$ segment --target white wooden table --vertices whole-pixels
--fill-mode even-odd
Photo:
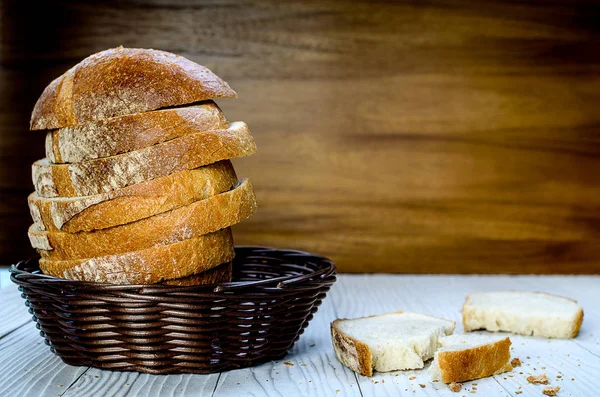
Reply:
[[[8,281],[6,271],[0,271],[0,396],[74,396],[78,397],[123,396],[285,396],[484,396],[517,397],[542,396],[543,386],[529,384],[526,380],[527,375],[546,373],[552,385],[560,385],[559,396],[600,396],[600,276],[424,276],[402,275],[341,275],[303,336],[285,359],[251,368],[210,375],[177,375],[157,376],[145,374],[110,372],[93,368],[68,366],[50,352],[39,335],[15,286]],[[357,375],[340,364],[334,356],[329,335],[329,323],[337,317],[354,317],[400,310],[421,312],[457,321],[456,333],[461,333],[460,311],[465,295],[470,292],[508,288],[544,291],[564,295],[578,300],[584,306],[585,316],[580,335],[575,340],[550,340],[513,336],[513,357],[519,357],[524,365],[509,373],[465,383],[460,393],[453,393],[443,384],[430,382],[427,371],[404,371],[382,374],[369,378]]]

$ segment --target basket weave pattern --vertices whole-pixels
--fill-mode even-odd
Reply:
[[[33,318],[46,342],[67,364],[94,367],[113,370],[146,372],[156,374],[179,373],[210,373],[251,366],[262,362],[283,358],[303,332],[335,280],[336,266],[328,259],[299,251],[279,250],[261,247],[236,247],[236,257],[233,262],[233,279],[232,283],[194,286],[143,285],[111,285],[59,279],[41,274],[37,260],[24,261],[12,267],[11,280],[19,285]]]

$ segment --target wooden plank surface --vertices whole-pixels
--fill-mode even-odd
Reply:
[[[542,387],[528,384],[526,376],[546,373],[552,385],[562,386],[559,396],[593,396],[600,385],[597,375],[600,371],[600,313],[597,307],[600,296],[598,276],[569,277],[565,276],[445,276],[341,275],[306,332],[286,358],[252,368],[211,375],[180,375],[158,376],[144,374],[103,371],[92,368],[66,366],[51,354],[30,322],[0,339],[0,396],[54,396],[58,395],[84,397],[119,396],[236,396],[354,396],[358,397],[411,395],[416,396],[469,396],[476,395],[496,397],[541,396]],[[512,335],[512,356],[522,359],[524,365],[509,373],[464,383],[462,393],[454,394],[443,385],[430,382],[427,371],[400,371],[376,375],[371,378],[358,376],[341,365],[334,356],[329,335],[329,323],[337,317],[353,317],[399,310],[410,310],[448,318],[458,322],[455,333],[461,333],[460,310],[466,294],[475,291],[495,290],[503,288],[545,291],[565,295],[578,300],[584,306],[585,316],[579,336],[573,340],[550,340]],[[12,301],[7,306],[17,315],[28,316],[22,302]]]
[[[6,0],[2,7],[2,41],[0,52],[0,216],[5,227],[0,230],[0,261],[9,262],[28,256],[26,195],[31,191],[29,163],[42,156],[43,134],[27,132],[28,115],[39,93],[50,80],[87,55],[117,45],[160,48],[181,54],[212,68],[238,91],[240,99],[219,102],[230,119],[248,121],[259,145],[258,155],[235,162],[239,175],[251,177],[261,208],[255,216],[235,228],[238,243],[296,248],[326,254],[337,261],[341,271],[433,272],[460,273],[600,272],[600,111],[600,24],[600,8],[596,1],[499,1],[487,4],[471,0],[437,0],[424,2],[306,1],[130,1],[90,4],[82,1],[42,3],[33,14],[28,3]]]

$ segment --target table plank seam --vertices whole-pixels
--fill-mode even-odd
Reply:
[[[579,342],[574,340],[570,340],[570,342],[572,342],[586,351],[592,355],[598,358],[600,358],[600,356],[596,354],[591,351],[586,347]]]
[[[211,397],[215,397],[214,396],[219,385],[220,380],[221,378],[222,372],[219,372],[217,379],[217,382],[216,380],[215,385],[211,394]]]
[[[497,384],[504,390],[506,391],[506,393],[512,397],[514,397],[513,394],[508,391],[505,386],[501,384],[496,377],[498,375],[493,375],[492,377]]]
[[[87,367],[85,371],[80,375],[66,388],[64,392],[59,395],[62,396],[66,394],[84,375],[89,371],[91,367]]]
[[[25,326],[30,322],[33,320],[29,319],[28,320],[24,322],[18,326],[11,330],[1,335],[0,336],[0,340],[7,336],[8,336],[17,331],[21,328]]]

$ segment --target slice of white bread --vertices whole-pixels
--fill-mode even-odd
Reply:
[[[465,331],[484,329],[490,331],[502,331],[525,335],[539,336],[549,338],[573,338],[578,334],[583,320],[583,308],[575,301],[559,296],[545,293],[521,291],[497,291],[493,292],[481,292],[468,295],[462,309],[463,324]]]
[[[54,164],[45,159],[36,161],[31,168],[34,186],[38,195],[44,197],[69,197],[95,195],[161,177],[183,170],[196,168],[222,160],[250,155],[256,152],[256,145],[245,122],[233,122],[227,129],[206,131],[201,133],[190,134],[142,149],[109,157],[101,158],[70,164]]]
[[[335,353],[339,361],[352,370],[364,376],[372,376],[374,370],[381,372],[423,368],[425,361],[433,357],[440,337],[451,334],[455,327],[455,322],[415,313],[396,312],[387,314],[353,319],[338,319],[331,323],[331,334]]]
[[[152,284],[167,280],[181,278],[200,273],[232,260],[234,256],[233,238],[230,229],[226,228],[216,232],[170,244],[136,251],[101,257],[70,260],[54,261],[41,258],[39,262],[41,270],[48,275],[73,280],[117,284]]]
[[[513,370],[510,360],[510,350],[511,342],[509,338],[500,339],[484,335],[475,335],[452,335],[438,339],[439,348],[436,352],[432,363],[429,368],[429,372],[433,381],[441,381],[445,383],[460,382],[481,378]]]
[[[212,100],[193,106],[153,111],[144,113],[140,113],[75,125],[52,131],[46,134],[46,156],[52,163],[72,163],[97,158],[108,157],[158,144],[184,135],[217,129],[224,129],[228,127],[228,122],[219,107]]]
[[[138,250],[155,246],[164,245],[199,236],[234,225],[251,216],[256,210],[257,206],[252,186],[249,180],[243,179],[234,189],[173,210],[127,224],[88,232],[73,233],[38,231],[33,227],[28,232],[33,247],[39,250],[42,258],[50,260],[61,260],[96,257]]]
[[[47,86],[36,103],[31,116],[30,130],[55,129],[87,122],[168,107],[172,107],[215,98],[237,98],[236,93],[222,80],[206,68],[178,55],[159,50],[127,48],[119,47],[94,54],[86,58],[74,66]]]
[[[180,171],[166,176],[92,196],[45,198],[33,193],[28,197],[29,206],[35,230],[62,231],[71,233],[103,229],[132,222],[184,206],[229,190],[237,183],[237,177],[230,161],[225,160],[210,165],[191,170]]]

